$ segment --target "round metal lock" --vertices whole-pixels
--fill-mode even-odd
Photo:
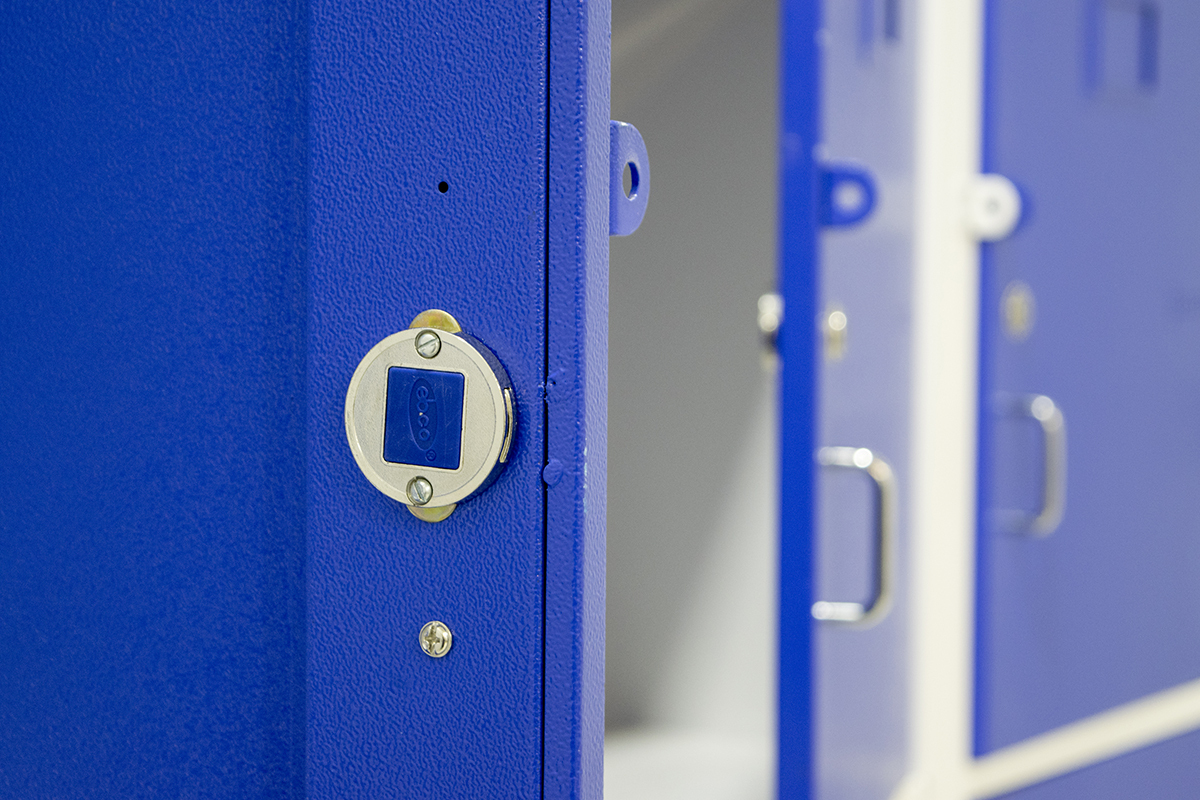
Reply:
[[[387,337],[371,349],[358,366],[350,382],[345,405],[345,422],[349,446],[360,469],[374,486],[424,520],[434,522],[446,518],[458,504],[490,485],[505,467],[513,439],[515,418],[512,388],[507,374],[491,351],[463,331],[451,315],[437,310],[421,313],[410,328]]]

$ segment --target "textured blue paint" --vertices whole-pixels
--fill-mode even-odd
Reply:
[[[820,17],[818,0],[786,0],[782,3],[780,249],[780,288],[788,321],[780,330],[778,345],[782,368],[780,392],[781,502],[778,795],[786,800],[804,800],[812,795],[812,658],[813,626],[810,610],[813,601],[814,453],[816,367],[813,319],[816,313],[817,281],[818,171],[812,154],[818,139],[819,71],[816,38]]]
[[[0,440],[0,794],[9,798],[299,797],[302,793],[304,741],[305,184],[305,18],[302,3],[248,4],[103,0],[56,3],[10,1],[0,11]]]
[[[603,549],[608,190],[608,4],[596,2],[445,4],[324,0],[251,9],[222,3],[102,2],[7,4],[0,18],[0,260],[0,386],[5,397],[0,468],[0,795],[7,797],[600,797],[603,705]],[[354,367],[372,345],[433,306],[447,310],[492,350],[512,381],[519,422],[508,466],[493,486],[437,525],[421,522],[370,486],[354,464],[343,435],[343,399]],[[440,661],[422,655],[418,630],[436,617],[454,630],[454,649]],[[552,490],[541,479],[548,451],[564,468]]]
[[[386,797],[535,797],[540,793],[542,648],[544,421],[538,398],[545,371],[547,9],[529,3],[445,4],[432,13],[427,4],[318,0],[311,4],[310,119],[308,574],[308,793],[313,798]],[[346,387],[358,361],[374,344],[429,308],[445,309],[493,351],[512,379],[518,419],[509,465],[494,485],[439,524],[424,523],[372,487],[358,470],[346,444],[341,420]],[[447,657],[430,660],[419,648],[417,632],[431,618],[447,623],[455,642]]]
[[[609,179],[610,183],[610,234],[616,236],[627,236],[636,231],[646,212],[650,189],[650,172],[646,147],[641,135],[633,125],[617,121],[610,121]],[[631,183],[628,195],[624,191],[623,176],[627,167],[630,171]]]
[[[545,674],[543,797],[549,800],[602,800],[603,777],[604,689],[604,605],[607,403],[609,162],[610,4],[606,0],[551,0],[549,65],[548,350],[545,390],[547,466],[559,462],[562,476],[546,492]]]
[[[1192,217],[1200,201],[1200,91],[1194,79],[1200,58],[1192,43],[1200,33],[1200,7],[1190,2],[1160,2],[1155,83],[1149,84],[1138,24],[1127,25],[1126,42],[1095,39],[1103,28],[1088,16],[1126,13],[1122,4],[1047,4],[1029,0],[991,3],[986,168],[1012,178],[1026,199],[1023,225],[1008,239],[985,248],[982,295],[981,485],[976,748],[984,753],[1200,675],[1200,589],[1194,569],[1199,560],[1200,486],[1200,275],[1194,264],[1200,244]],[[1062,526],[1045,540],[1011,534],[992,523],[992,511],[1007,508],[1036,509],[1041,476],[1040,443],[1033,426],[1005,422],[991,411],[991,401],[1000,393],[1047,393],[1064,411],[1069,436],[1067,504]],[[1036,322],[1027,340],[1014,342],[1002,332],[999,310],[1003,290],[1013,279],[1028,283],[1037,302]]]

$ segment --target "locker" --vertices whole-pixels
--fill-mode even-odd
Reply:
[[[817,476],[817,519],[814,537],[817,601],[870,600],[881,570],[891,571],[892,601],[871,624],[860,626],[819,620],[815,630],[814,796],[827,799],[887,797],[904,776],[907,764],[907,601],[905,571],[907,541],[904,496],[908,484],[909,344],[910,337],[912,193],[912,9],[895,2],[823,3],[821,50],[821,154],[827,165],[854,164],[872,177],[876,196],[872,212],[854,225],[823,228],[820,235],[819,268],[817,415],[818,446],[865,448],[892,472],[892,497],[877,497],[873,479],[863,470],[821,466]],[[877,541],[875,529],[880,513],[892,514],[894,543]],[[876,507],[894,499],[896,508]]]
[[[7,797],[595,797],[601,794],[607,233],[631,233],[644,213],[650,175],[637,131],[608,121],[608,4],[582,1],[425,6],[364,0],[249,5],[126,1],[6,5],[0,42],[4,122],[0,129],[0,283],[4,452],[0,507],[0,795]],[[344,415],[351,375],[372,346],[434,308],[449,312],[506,372],[513,401],[504,473],[438,523],[419,518],[367,481],[348,446]],[[628,166],[635,176],[631,193],[609,194]],[[429,462],[444,474],[458,462],[448,453]]]
[[[887,797],[907,770],[907,603],[904,587],[905,518],[895,502],[907,479],[908,345],[912,184],[912,37],[908,9],[895,2],[823,3],[784,3],[781,252],[780,270],[785,321],[780,330],[782,496],[781,627],[779,797],[866,798]],[[830,214],[840,198],[836,175],[860,174],[868,183],[865,214]],[[873,604],[875,609],[860,624],[838,613]],[[801,197],[814,198],[818,211],[808,220],[801,213]],[[888,470],[889,484],[876,486],[879,468]],[[808,159],[806,174],[796,167],[800,158]],[[803,572],[810,571],[812,584],[800,584]]]
[[[1190,43],[1200,29],[1200,13],[1188,2],[1043,4],[1014,1],[989,3],[986,24],[984,167],[1015,182],[1025,208],[1019,228],[1007,239],[983,246],[981,305],[980,472],[975,749],[981,755],[1200,678],[1200,595],[1196,586],[1199,462],[1193,452],[1199,429],[1194,399],[1200,386],[1200,319],[1195,310],[1200,284],[1194,255],[1197,160],[1192,144],[1200,132],[1200,96],[1193,81],[1200,63]],[[1200,790],[1194,768],[1173,760],[1171,792],[1188,797]],[[1056,796],[1127,796],[1119,787],[1067,790],[1065,783]],[[1032,402],[1055,407],[1055,420],[1036,420]]]
[[[781,269],[787,321],[781,332],[783,486],[779,796],[931,798],[1194,796],[1196,728],[1200,727],[1196,585],[1195,412],[1197,346],[1192,227],[1198,99],[1193,88],[1196,11],[1188,4],[1165,2],[923,2],[910,4],[784,4]],[[878,216],[854,228],[817,232],[823,158],[856,156],[878,172],[898,166],[868,142],[889,123],[912,132],[909,258],[912,320],[884,322],[877,308],[860,335],[870,341],[872,324],[909,339],[903,367],[880,360],[870,379],[854,374],[855,323],[852,276],[884,268]],[[870,574],[844,572],[870,555],[864,485],[831,490],[832,477],[812,465],[829,444],[897,452],[901,538],[896,617],[861,635],[883,637],[888,623],[904,627],[889,649],[809,619],[810,604],[840,582],[838,600],[870,595]],[[909,108],[891,109],[849,65],[880,65],[868,32],[892,19],[912,20],[911,74],[896,78],[893,93],[910,86]],[[888,445],[840,439],[870,429],[884,408],[868,391],[872,380],[901,394]],[[846,352],[831,365],[827,348],[834,309]],[[869,698],[887,680],[901,696],[897,706]],[[819,386],[819,408],[808,405],[803,387]],[[825,345],[807,324],[824,324]],[[821,301],[807,304],[801,285]]]

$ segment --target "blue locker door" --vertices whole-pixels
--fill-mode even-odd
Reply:
[[[852,164],[871,173],[876,183],[876,206],[868,216],[852,226],[824,229],[820,236],[820,330],[817,427],[820,446],[867,448],[891,468],[900,502],[895,521],[895,592],[889,610],[868,627],[822,620],[815,633],[815,796],[824,800],[882,800],[893,793],[907,767],[907,667],[910,606],[904,572],[908,535],[904,514],[909,484],[909,379],[912,295],[911,240],[914,17],[912,4],[890,0],[823,4],[821,76],[821,141],[825,160],[834,164]],[[876,540],[876,498],[871,478],[858,469],[824,467],[818,475],[815,589],[818,600],[867,602],[872,599],[880,552]]]
[[[779,706],[779,797],[867,800],[889,796],[905,774],[907,740],[905,669],[908,603],[896,581],[903,550],[894,490],[907,468],[908,313],[910,270],[912,24],[905,6],[895,2],[827,3],[797,0],[783,3],[780,282],[786,320],[777,336],[781,370],[781,572]],[[872,611],[864,620],[825,614],[828,606]],[[818,454],[833,448],[870,462],[838,463]],[[849,175],[858,176],[857,192],[843,193]]]
[[[980,755],[1200,676],[1200,376],[1200,230],[1195,221],[1200,202],[1200,6],[1190,1],[1045,3],[1038,0],[995,0],[988,5],[985,168],[1011,178],[1022,194],[1025,217],[1012,236],[983,250],[981,440],[976,750]],[[1174,760],[1179,797],[1200,794],[1194,736],[1192,762]],[[1056,408],[1066,426],[1065,506],[1056,525],[1057,448],[1062,445]]]
[[[780,218],[779,287],[788,318],[795,321],[779,328],[780,388],[780,537],[778,784],[779,797],[800,800],[814,795],[813,704],[813,572],[815,407],[816,345],[814,327],[807,322],[816,316],[817,281],[818,177],[814,150],[818,141],[819,59],[816,37],[820,25],[819,0],[785,0],[781,3]]]
[[[304,4],[288,3],[235,10],[216,3],[40,2],[6,2],[0,16],[0,384],[4,402],[0,423],[0,792],[4,798],[303,797],[305,744],[306,262]]]
[[[539,392],[545,373],[546,249],[546,8],[540,3],[453,4],[429,10],[367,0],[313,3],[311,36],[308,383],[308,786],[315,797],[527,797],[540,792],[543,548],[545,431]],[[366,481],[347,449],[343,412],[347,387],[360,360],[378,342],[431,308],[443,309],[493,351],[512,378],[517,415],[511,462],[494,486],[435,525],[421,521]],[[433,619],[448,625],[454,642],[446,658],[432,659],[419,648],[418,633]]]
[[[0,17],[0,385],[5,402],[0,426],[0,797],[599,798],[601,781],[606,288],[610,169],[607,3],[576,0],[437,5],[353,0],[230,6],[219,2],[86,1],[68,4],[7,3]],[[347,447],[343,410],[350,375],[370,348],[432,307],[446,310],[495,353],[511,378],[517,421],[506,472],[440,524],[421,521],[370,485]],[[455,638],[444,659],[425,656],[417,634],[429,620],[445,621]]]

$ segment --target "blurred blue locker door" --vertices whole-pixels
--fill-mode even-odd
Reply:
[[[777,342],[780,364],[780,517],[778,791],[780,798],[811,798],[813,775],[813,621],[808,611],[813,601],[812,564],[815,422],[815,339],[813,327],[805,323],[816,315],[818,224],[817,194],[819,179],[815,148],[818,138],[819,56],[816,38],[820,17],[818,0],[785,0],[781,4],[780,126],[779,291],[788,317],[802,322],[779,327]]]
[[[890,0],[845,3],[789,0],[782,2],[780,280],[784,319],[778,335],[781,387],[781,529],[779,797],[866,800],[888,797],[903,777],[906,766],[906,642],[908,606],[899,581],[902,525],[895,501],[906,476],[908,399],[913,19],[908,5]]]
[[[353,0],[259,3],[86,0],[72,3],[6,2],[0,16],[0,443],[0,797],[600,798],[602,729],[603,567],[607,239],[609,222],[608,4],[583,0],[438,4]],[[492,486],[437,524],[422,521],[368,483],[347,447],[343,405],[354,368],[375,344],[433,308],[446,310],[492,351],[510,376],[517,423],[506,470]],[[443,620],[455,637],[444,659],[425,656],[417,635],[429,620]]]
[[[1168,707],[1196,719],[1157,724],[1153,712],[1146,719],[1149,741],[1170,737],[1168,731],[1200,727],[1193,682],[1200,680],[1200,289],[1200,48],[1200,6],[1187,0],[1055,2],[991,0],[986,17],[985,170],[1013,180],[1023,199],[1023,218],[1011,237],[983,247],[977,644],[975,750],[981,757],[1073,723],[1093,726],[1102,712],[1140,708],[1166,690],[1176,690]],[[1200,797],[1200,741],[1193,734],[1016,794],[1023,798]]]

